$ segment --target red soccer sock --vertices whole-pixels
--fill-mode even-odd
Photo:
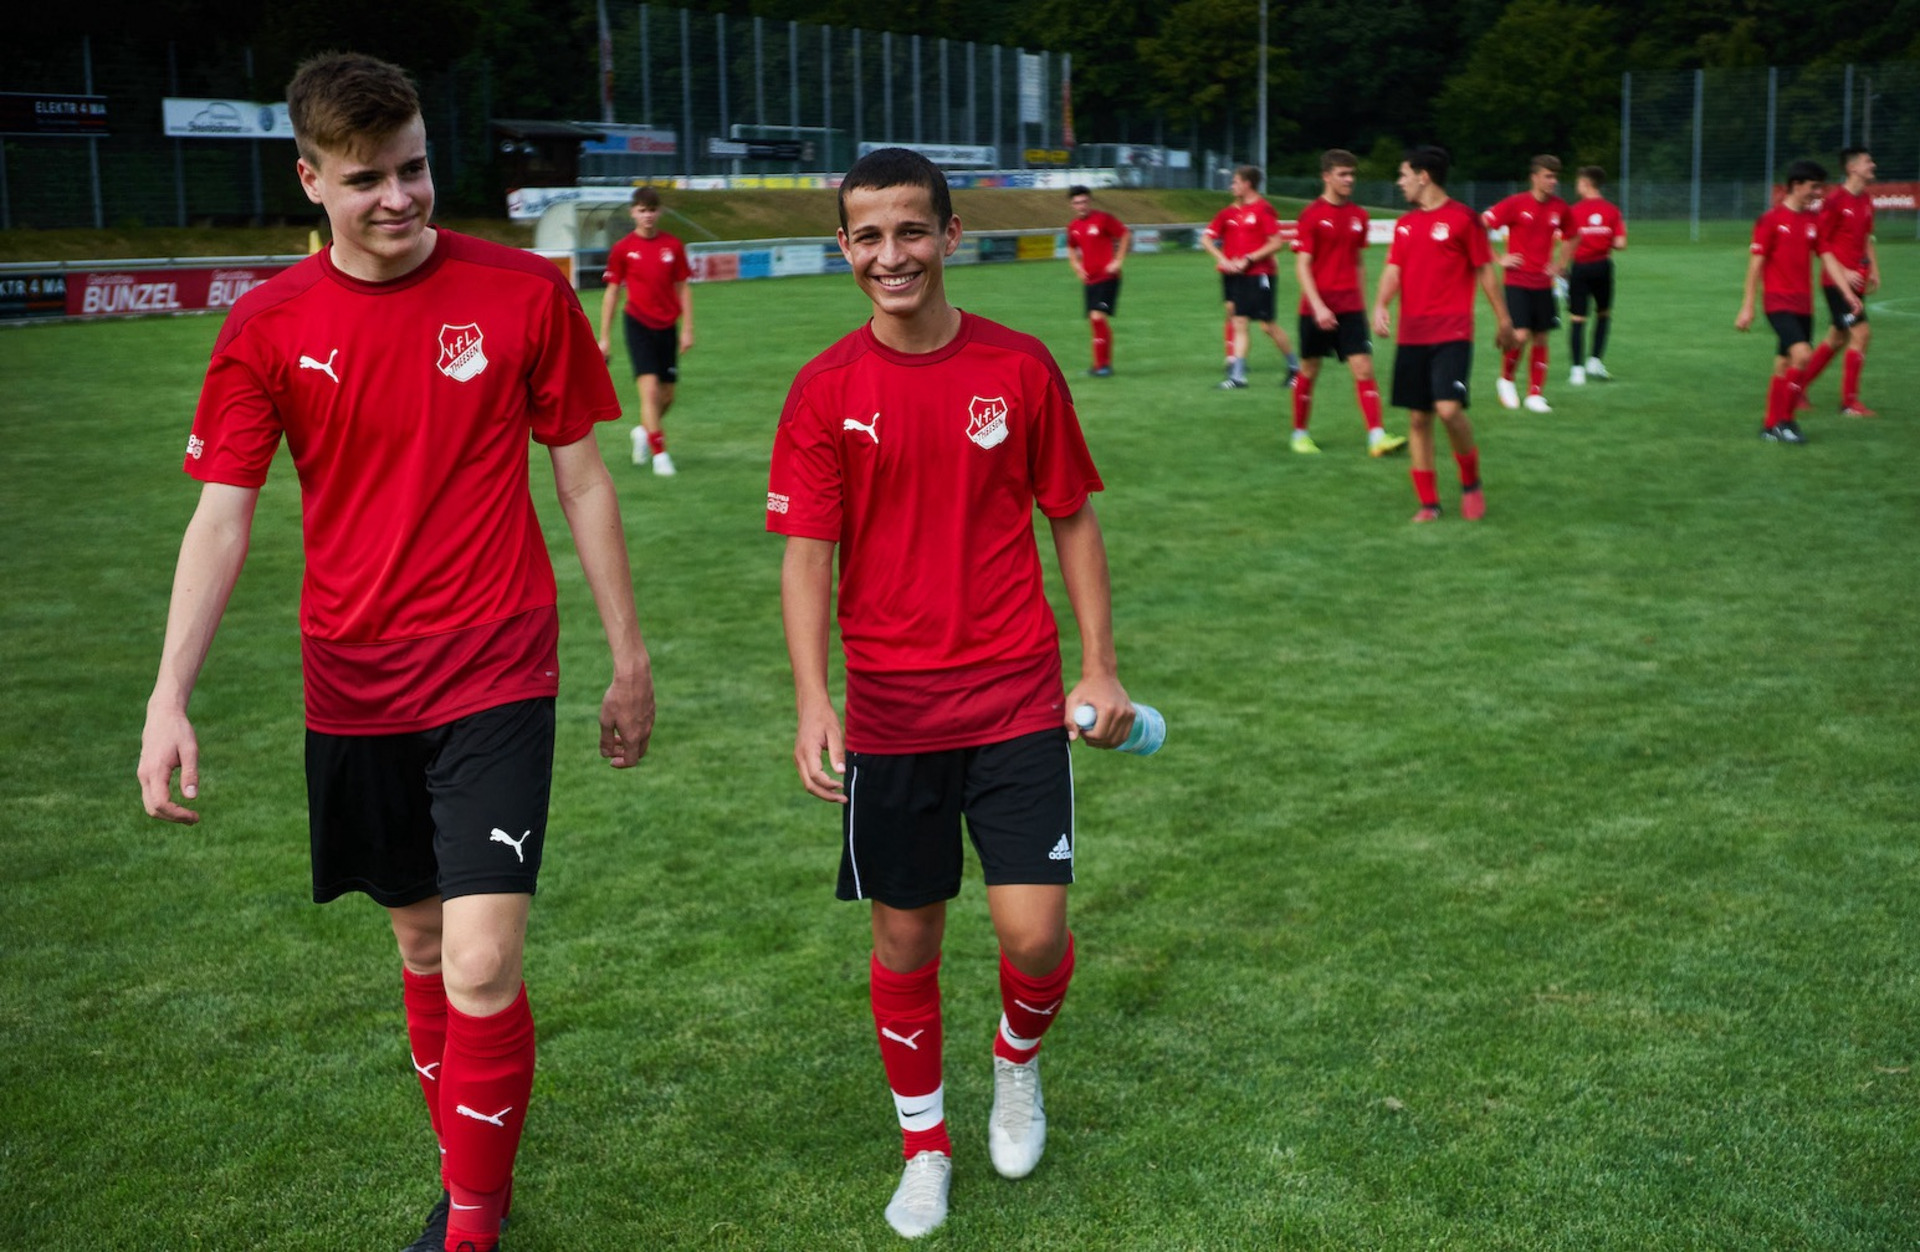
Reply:
[[[944,1117],[942,1074],[943,1041],[938,956],[917,970],[903,974],[888,969],[875,956],[870,959],[870,998],[885,1073],[892,1092],[903,1135],[903,1156],[909,1160],[921,1151],[933,1151],[953,1155]]]
[[[1770,429],[1781,424],[1790,417],[1790,394],[1786,379],[1783,375],[1774,375],[1770,381],[1764,424],[1766,428]]]
[[[1479,462],[1477,448],[1464,453],[1455,452],[1454,456],[1459,472],[1462,488],[1466,490],[1476,489],[1480,485]]]
[[[1022,1065],[1037,1053],[1043,1036],[1057,1018],[1075,968],[1075,952],[1073,937],[1069,932],[1066,952],[1058,966],[1051,972],[1037,977],[1026,975],[1013,966],[1002,950],[1000,961],[1000,979],[1003,1013],[993,1046],[993,1055]]]
[[[1381,429],[1383,412],[1379,389],[1375,380],[1356,381],[1356,389],[1359,405],[1368,431]]]
[[[1530,394],[1541,394],[1548,373],[1548,345],[1544,339],[1535,339],[1531,346],[1529,361],[1530,365]]]
[[[1517,370],[1517,365],[1520,355],[1520,350],[1516,348],[1504,352],[1501,376],[1504,380],[1513,381]]]
[[[442,1145],[439,1079],[447,1035],[448,1006],[442,974],[418,975],[403,966],[403,997],[411,1061],[426,1104],[437,1147]]]
[[[667,446],[663,431],[648,432],[648,440],[652,455],[659,455],[666,452]]]
[[[1435,471],[1412,469],[1410,475],[1418,501],[1423,507],[1437,507],[1439,502],[1437,487],[1437,475]]]
[[[1235,348],[1232,316],[1227,316],[1224,325],[1224,354],[1226,358],[1231,359],[1235,356]]]
[[[1112,352],[1112,332],[1110,323],[1104,319],[1092,319],[1092,343],[1094,363],[1095,368],[1107,368],[1111,366]]]
[[[1303,373],[1297,377],[1293,388],[1292,408],[1293,430],[1298,431],[1306,431],[1309,425],[1312,403],[1313,378]]]
[[[1810,387],[1823,371],[1835,354],[1835,350],[1828,341],[1822,340],[1813,350],[1809,364],[1806,370],[1806,385]]]
[[[440,1082],[445,1131],[447,1187],[452,1201],[446,1248],[453,1249],[465,1240],[484,1252],[497,1246],[498,1224],[510,1196],[513,1168],[532,1085],[535,1057],[534,1024],[523,985],[514,1002],[502,1012],[484,1017],[472,1017],[449,1005],[445,1057]]]
[[[1857,350],[1849,348],[1843,357],[1842,404],[1848,407],[1857,407],[1859,400],[1859,381],[1864,362],[1864,354]],[[1807,374],[1807,385],[1811,384],[1813,372],[1810,368]]]
[[[1785,378],[1787,389],[1787,405],[1782,420],[1787,421],[1793,420],[1794,413],[1803,401],[1807,377],[1806,370],[1789,367],[1786,371]]]

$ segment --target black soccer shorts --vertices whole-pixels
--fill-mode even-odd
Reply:
[[[1832,326],[1845,331],[1855,325],[1867,322],[1868,318],[1864,300],[1859,314],[1852,313],[1839,287],[1823,285],[1822,288],[1828,308]]]
[[[1551,289],[1523,288],[1509,285],[1505,289],[1506,300],[1512,323],[1516,329],[1534,332],[1546,332],[1557,328],[1559,324],[1557,301]]]
[[[1084,285],[1085,312],[1089,314],[1099,312],[1111,317],[1116,315],[1121,282],[1120,276],[1116,274],[1106,279]]]
[[[321,904],[349,891],[362,891],[385,907],[400,907],[435,896],[534,893],[542,856],[551,786],[556,702],[550,697],[511,702],[423,732],[357,736],[307,731],[306,756],[314,901]]]
[[[1456,401],[1463,411],[1468,407],[1473,345],[1469,340],[1433,344],[1398,345],[1393,373],[1391,402],[1394,407],[1431,413],[1439,402]]]
[[[904,754],[848,753],[840,871],[836,895],[843,900],[873,899],[898,909],[912,909],[958,896],[962,881],[962,817],[981,863],[986,885],[1072,883],[1076,839],[1071,761],[1065,728],[1055,728],[977,747]]]
[[[1342,362],[1353,356],[1371,356],[1373,349],[1367,315],[1362,312],[1336,313],[1337,323],[1335,330],[1325,330],[1320,327],[1311,313],[1300,313],[1298,323],[1298,354],[1303,359],[1336,356]]]
[[[1810,344],[1812,336],[1812,315],[1782,311],[1768,310],[1765,316],[1777,335],[1777,355],[1789,356],[1793,347],[1799,344]]]
[[[647,326],[636,318],[628,316],[624,319],[627,347],[635,379],[650,374],[658,376],[662,382],[673,383],[677,381],[677,326],[654,328]]]
[[[1223,276],[1223,294],[1225,299],[1232,304],[1234,315],[1248,318],[1255,323],[1271,323],[1274,319],[1275,293],[1272,275],[1230,274]]]
[[[1611,259],[1574,264],[1569,277],[1568,306],[1571,317],[1586,318],[1590,298],[1595,310],[1601,314],[1609,313],[1613,303],[1614,269]]]

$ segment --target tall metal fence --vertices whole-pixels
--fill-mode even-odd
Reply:
[[[1920,182],[1920,62],[1793,68],[1749,68],[1625,74],[1622,78],[1620,166],[1612,187],[1628,218],[1687,220],[1692,238],[1701,239],[1703,224],[1749,221],[1767,208],[1785,167],[1798,158],[1814,158],[1839,179],[1839,151],[1855,145],[1871,149],[1878,165],[1877,181],[1908,185],[1882,202],[1881,213],[1893,212],[1892,226],[1914,207],[1912,183]]]

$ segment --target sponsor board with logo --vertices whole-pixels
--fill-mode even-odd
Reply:
[[[57,271],[31,273],[11,272],[0,274],[0,320],[59,317],[65,314],[67,275]]]
[[[108,134],[108,104],[105,96],[25,92],[0,92],[0,134],[27,136],[103,136]]]
[[[256,264],[230,267],[138,269],[69,272],[66,276],[64,313],[71,317],[118,316],[228,310],[248,291],[291,266],[284,264]]]
[[[294,139],[286,103],[262,103],[243,100],[165,97],[163,101],[163,131],[167,136],[185,138]]]

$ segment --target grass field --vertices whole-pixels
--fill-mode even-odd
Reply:
[[[1099,503],[1112,557],[1123,680],[1169,716],[1169,746],[1152,760],[1079,751],[1079,978],[1045,1055],[1052,1144],[1034,1178],[1000,1181],[984,1154],[995,963],[977,879],[955,906],[946,965],[948,1105],[958,1140],[953,1219],[927,1246],[973,1249],[1882,1249],[1920,1242],[1914,892],[1920,864],[1920,585],[1913,548],[1920,511],[1920,247],[1889,243],[1865,394],[1879,421],[1832,418],[1837,368],[1819,383],[1805,449],[1756,439],[1771,340],[1732,333],[1745,251],[1743,247],[1638,246],[1624,257],[1612,383],[1571,390],[1556,360],[1550,417],[1497,410],[1490,348],[1478,350],[1475,399],[1490,513],[1466,525],[1443,460],[1444,525],[1414,529],[1404,460],[1370,461],[1349,386],[1324,375],[1312,459],[1287,452],[1277,358],[1255,354],[1252,391],[1220,394],[1217,284],[1195,256],[1130,260],[1113,380],[1085,380],[1085,328],[1063,264],[953,272],[957,301],[1042,335],[1067,367],[1108,490]],[[0,331],[0,418],[10,482],[0,498],[0,708],[0,1248],[398,1248],[431,1200],[432,1149],[401,1033],[398,968],[381,915],[363,900],[308,904],[296,604],[300,565],[296,484],[284,460],[265,489],[251,558],[192,708],[204,751],[203,825],[177,830],[143,817],[133,773],[179,537],[196,497],[179,457],[216,321],[194,317]],[[605,769],[591,732],[606,653],[543,468],[534,476],[561,580],[565,669],[551,843],[528,954],[542,1050],[509,1249],[852,1249],[896,1246],[881,1217],[900,1158],[865,1001],[865,915],[831,899],[838,825],[792,776],[791,695],[777,609],[778,542],[762,532],[767,451],[784,390],[801,363],[865,315],[847,277],[707,286],[670,433],[681,476],[664,482],[625,465],[625,429],[601,435],[621,486],[661,701],[654,749],[637,774]]]

